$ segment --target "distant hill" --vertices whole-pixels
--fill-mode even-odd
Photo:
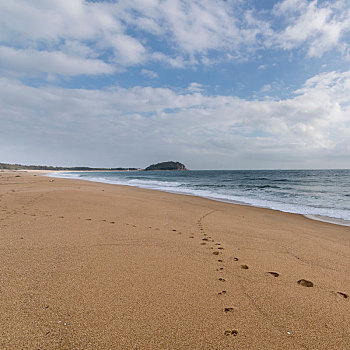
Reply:
[[[180,163],[181,162],[168,161],[167,162],[163,162],[155,164],[153,164],[144,169],[145,171],[160,170],[187,170],[184,164]]]
[[[7,170],[33,170],[66,171],[100,171],[102,170],[107,171],[118,170],[122,171],[131,170],[141,170],[138,168],[101,168],[79,167],[58,167],[50,166],[32,165],[10,164],[4,163],[0,163],[0,169]]]

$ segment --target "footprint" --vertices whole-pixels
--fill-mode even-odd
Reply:
[[[110,224],[115,224],[115,222],[113,221],[111,221]]]
[[[226,290],[224,290],[220,292],[219,291],[218,295],[223,295],[227,293]]]
[[[223,260],[221,259],[219,259],[218,262],[223,262]]]
[[[209,241],[208,238],[202,238],[202,241]]]
[[[279,275],[279,273],[275,272],[266,272],[269,274],[273,276],[274,277],[278,277]]]
[[[241,265],[241,269],[248,269],[250,268],[246,265]]]
[[[189,236],[189,238],[194,238],[194,236]]]
[[[233,259],[234,261],[238,261],[239,259],[235,257]]]
[[[314,286],[313,282],[303,279],[302,279],[297,282],[297,283],[302,286],[307,287],[312,287]]]
[[[225,282],[225,280],[226,279],[222,278],[217,279],[222,282]]]
[[[85,220],[90,221],[93,219],[89,218]]]
[[[199,243],[202,245],[206,245],[208,243],[203,242]]]
[[[235,310],[231,307],[225,307],[224,310],[225,313],[232,312]]]
[[[217,249],[221,250],[225,249],[223,247],[218,247]]]
[[[214,251],[213,254],[214,255],[219,255],[219,252],[218,251]]]
[[[340,295],[344,298],[346,299],[349,298],[349,295],[346,294],[341,292],[335,292]]]
[[[236,336],[238,335],[238,331],[236,330],[226,330],[224,333],[225,336],[230,336],[228,335]]]
[[[174,229],[171,231],[175,232],[178,230]]]

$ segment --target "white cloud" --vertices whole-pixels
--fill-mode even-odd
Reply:
[[[110,74],[114,72],[115,68],[108,64],[100,60],[79,57],[71,55],[68,55],[61,51],[42,51],[27,49],[23,50],[0,46],[0,63],[3,69],[14,71],[16,74],[33,75],[37,73],[49,73],[60,74],[66,76],[71,76],[85,74],[91,75],[102,74]]]
[[[151,59],[156,62],[160,62],[164,63],[169,66],[176,69],[183,68],[186,66],[186,62],[184,58],[180,56],[172,57],[171,57],[160,52],[154,52],[152,55]],[[193,63],[194,63],[193,59],[192,62]]]
[[[304,159],[326,159],[331,167],[333,159],[347,159],[350,155],[348,142],[350,135],[350,71],[341,73],[333,72],[318,75],[308,80],[301,89],[297,90],[294,97],[282,100],[248,100],[227,96],[207,96],[198,91],[180,92],[165,88],[137,87],[126,89],[117,87],[104,90],[67,89],[50,87],[29,87],[18,81],[6,79],[0,79],[0,111],[1,119],[0,144],[5,143],[3,150],[14,142],[27,145],[26,155],[31,159],[44,141],[46,156],[54,162],[63,162],[55,152],[57,148],[76,155],[75,165],[82,159],[91,160],[90,148],[94,148],[95,158],[111,165],[110,158],[113,153],[113,164],[122,164],[121,159],[127,159],[134,164],[144,166],[147,159],[165,154],[169,157],[175,155],[188,163],[210,168],[215,168],[219,159],[229,168],[246,167],[257,167],[256,159],[267,160],[276,167],[291,167],[291,158],[299,166],[308,166]],[[16,160],[20,155],[13,151],[11,155]],[[36,145],[39,134],[42,142]],[[10,134],[13,141],[8,141]]]
[[[114,59],[119,65],[124,66],[130,66],[139,64],[143,62],[147,59],[146,56],[146,51],[143,45],[137,40],[130,36],[122,34],[113,35],[106,39],[106,47],[112,46],[114,53],[115,58]]]
[[[241,46],[255,46],[256,39],[256,35],[260,32],[264,31],[265,33],[269,31],[268,24],[253,17],[248,10],[245,15],[241,1],[235,0],[227,2],[220,0],[215,2],[207,0],[201,1],[168,0],[166,1],[131,1],[125,10],[129,15],[127,20],[135,26],[143,30],[159,37],[165,38],[172,46],[174,50],[185,57],[191,63],[198,62],[198,58],[205,58],[210,51],[234,52],[234,57],[240,57]]]
[[[338,46],[343,47],[340,43],[344,34],[350,31],[350,9],[347,3],[342,0],[331,2],[320,2],[316,0],[311,1],[303,0],[285,0],[274,5],[274,15],[284,18],[287,23],[285,28],[272,36],[271,40],[280,45],[285,49],[288,50],[307,44],[307,55],[313,57],[320,57],[326,52]],[[348,48],[349,43],[345,44]]]
[[[256,55],[257,50],[282,49],[288,51],[298,50],[311,57],[320,57],[331,50],[339,52],[349,59],[350,8],[346,0],[325,1],[285,0],[277,2],[269,16],[251,7],[251,2],[236,0],[162,0],[136,0],[113,2],[89,2],[82,0],[41,0],[33,1],[17,0],[0,2],[0,60],[1,74],[11,78],[0,79],[0,156],[26,154],[44,154],[55,162],[65,158],[63,153],[81,156],[90,159],[91,153],[83,149],[94,144],[95,159],[109,159],[105,149],[113,150],[114,157],[137,160],[139,166],[143,166],[142,159],[149,158],[159,152],[166,155],[177,154],[199,164],[220,159],[229,167],[242,164],[253,167],[252,158],[268,159],[276,164],[289,159],[292,153],[295,160],[340,157],[349,157],[350,117],[350,72],[327,72],[312,77],[289,99],[244,100],[233,96],[208,96],[201,84],[194,82],[181,91],[169,88],[134,87],[130,88],[115,87],[102,90],[68,89],[51,86],[29,87],[19,80],[26,76],[43,76],[53,85],[63,76],[111,74],[134,65],[143,76],[153,79],[158,77],[157,72],[142,65],[150,62],[170,68],[182,69],[202,65],[212,65],[225,61],[246,60]],[[268,82],[262,88],[260,93],[279,90],[274,83]],[[48,145],[42,151],[42,144],[40,134]],[[261,72],[268,66],[264,63],[257,67]],[[16,150],[13,139],[22,149]],[[62,149],[62,154],[57,155],[57,149]],[[70,152],[72,146],[79,151]]]
[[[35,51],[43,51],[42,55],[57,56],[57,51],[63,51],[66,56],[65,63],[66,70],[71,71],[76,67],[77,58],[88,61],[85,65],[93,65],[92,74],[99,70],[108,71],[92,60],[104,61],[106,65],[114,65],[116,69],[143,64],[149,62],[160,62],[174,68],[184,68],[188,66],[211,65],[226,61],[240,61],[255,56],[256,50],[267,50],[277,48],[286,50],[303,49],[309,57],[320,57],[326,52],[337,48],[344,56],[348,56],[349,44],[346,37],[350,30],[350,8],[345,0],[328,1],[284,0],[276,3],[271,16],[267,17],[265,12],[254,9],[252,5],[240,0],[218,1],[204,0],[136,0],[113,2],[90,2],[82,0],[39,0],[30,2],[22,0],[0,2],[0,39],[3,47],[7,46],[9,50],[24,50],[33,56]],[[32,71],[41,71],[40,62]],[[54,74],[62,74],[59,70]],[[27,63],[22,60],[24,67]],[[68,68],[70,62],[72,67]]]
[[[193,92],[200,92],[204,91],[203,85],[195,82],[193,82],[189,85],[188,90],[188,91]]]
[[[42,0],[31,2],[18,0],[11,2],[1,2],[0,7],[0,39],[3,44],[3,51],[6,45],[8,52],[15,57],[17,64],[12,67],[20,70],[27,70],[27,66],[32,67],[33,73],[43,71],[42,61],[45,56],[49,59],[43,68],[53,73],[70,75],[89,74],[89,67],[92,75],[102,73],[113,73],[117,67],[123,67],[138,64],[145,60],[145,50],[141,42],[137,39],[125,34],[125,27],[113,12],[117,10],[117,4],[88,2],[81,0],[54,0],[49,2]],[[14,53],[23,53],[22,59]],[[36,65],[35,61],[34,56],[39,58]],[[53,71],[56,66],[58,71]],[[111,63],[116,67],[112,68]]]
[[[172,45],[173,49],[191,64],[211,64],[220,62],[224,60],[240,60],[253,55],[256,49],[282,48],[288,50],[305,47],[307,55],[313,57],[319,57],[331,49],[336,48],[344,53],[349,45],[344,35],[350,31],[350,8],[345,0],[337,0],[333,2],[327,2],[303,0],[285,0],[276,2],[270,17],[266,18],[265,13],[258,11],[245,2],[237,0],[227,1],[187,1],[183,0],[159,1],[145,1],[135,0],[129,2],[123,9],[123,16],[127,23],[161,38],[166,38]],[[211,57],[214,52],[221,53],[218,57]]]
[[[1,3],[0,22],[2,27],[1,36],[2,40],[19,40],[26,43],[39,41],[55,41],[67,38],[81,40],[89,40],[99,38],[103,33],[110,32],[120,32],[122,25],[110,13],[111,6],[107,4],[89,3],[82,0],[55,0],[51,1],[39,0],[34,2],[30,2],[22,0]]]
[[[271,91],[272,87],[270,84],[265,84],[260,90],[260,92],[264,93],[270,91]]]
[[[154,79],[158,78],[158,74],[155,72],[151,70],[143,69],[141,70],[141,74],[145,76],[146,77],[153,79]]]

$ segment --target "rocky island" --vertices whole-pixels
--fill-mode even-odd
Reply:
[[[176,171],[183,170],[187,170],[184,164],[180,163],[181,162],[168,161],[167,162],[163,162],[155,164],[153,164],[144,169],[145,171],[166,170]]]

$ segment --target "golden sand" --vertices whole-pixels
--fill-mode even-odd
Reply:
[[[310,220],[301,216],[263,209],[217,202],[206,199],[113,185],[43,177],[32,173],[0,171],[0,349],[68,349],[92,350],[109,349],[260,349],[350,349],[350,228]]]

